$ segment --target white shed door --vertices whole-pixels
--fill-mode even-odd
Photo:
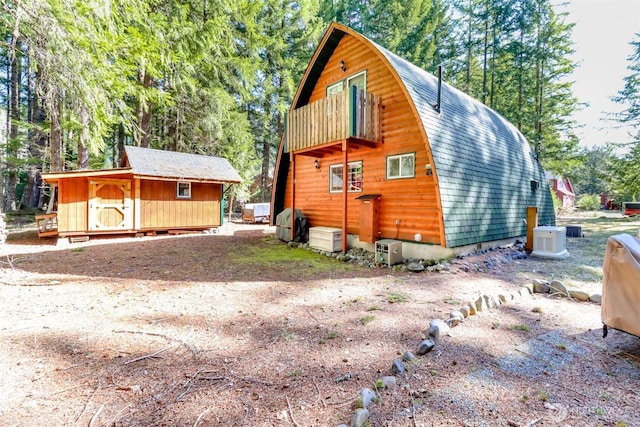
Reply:
[[[131,181],[127,180],[122,180],[110,179],[108,180],[91,180],[89,183],[89,210],[88,214],[89,230],[93,231],[106,230],[104,231],[127,230],[133,229],[133,214],[131,194]]]

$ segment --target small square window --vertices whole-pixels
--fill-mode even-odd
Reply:
[[[178,182],[177,185],[177,198],[191,198],[191,182]]]
[[[415,153],[396,155],[387,157],[387,179],[410,178],[415,177]]]
[[[347,176],[348,192],[362,192],[363,182],[362,161],[348,163],[348,172]],[[331,193],[340,193],[343,189],[343,165],[330,165],[330,185],[329,189]]]

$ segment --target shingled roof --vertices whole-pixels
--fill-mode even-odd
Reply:
[[[529,206],[538,206],[538,222],[542,225],[556,225],[551,195],[542,168],[528,142],[519,130],[497,112],[466,94],[443,82],[441,86],[441,99],[439,112],[434,107],[438,94],[438,78],[430,73],[403,59],[351,29],[333,22],[328,30],[329,34],[316,56],[295,102],[295,109],[305,105],[325,66],[341,39],[348,34],[354,35],[369,44],[398,77],[398,83],[404,87],[422,125],[432,154],[442,210],[446,247],[456,247],[526,235],[526,213]],[[278,180],[285,182],[289,164],[286,156],[281,159]],[[275,192],[274,206],[283,206],[284,192],[282,188],[282,194]]]
[[[539,224],[556,225],[552,201],[543,170],[527,140],[509,121],[492,109],[446,83],[442,83],[440,113],[432,106],[437,102],[438,78],[372,42],[380,50],[398,74],[417,110],[427,135],[437,172],[447,247],[454,247],[485,241],[498,240],[526,234],[526,225],[523,220],[528,206],[538,206]]]
[[[144,177],[159,177],[180,180],[193,180],[236,184],[241,182],[241,178],[237,172],[225,158],[192,154],[129,146],[125,146],[125,157],[122,164],[129,166],[134,175]]]

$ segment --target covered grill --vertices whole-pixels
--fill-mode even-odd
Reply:
[[[611,236],[608,240],[603,268],[603,280],[601,318],[603,325],[603,337],[607,336],[607,327],[615,328],[640,337],[640,239],[625,234]]]

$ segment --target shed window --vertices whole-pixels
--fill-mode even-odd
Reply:
[[[177,185],[177,198],[191,198],[191,182],[178,182]]]
[[[348,163],[348,192],[361,192],[363,185],[362,161]],[[330,166],[330,180],[329,189],[331,193],[339,193],[343,191],[343,165],[338,164]]]
[[[410,178],[415,177],[415,153],[409,153],[407,154],[401,154],[387,157],[387,179]]]

